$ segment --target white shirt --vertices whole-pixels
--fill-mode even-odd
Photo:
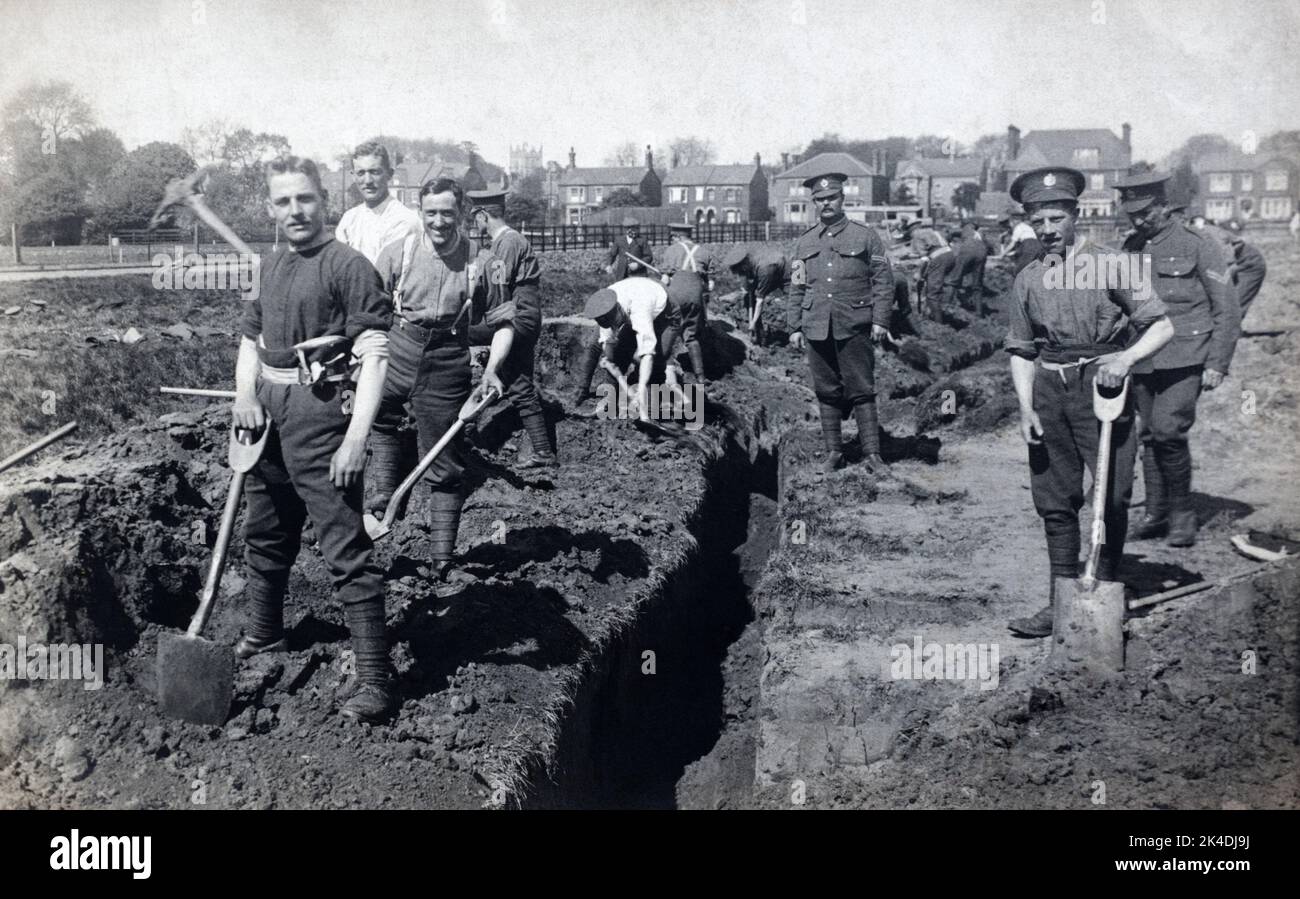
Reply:
[[[1017,222],[1013,228],[1011,234],[1010,241],[1007,248],[1009,250],[1016,247],[1021,241],[1036,239],[1036,235],[1032,227],[1024,222]]]
[[[363,254],[374,265],[381,251],[391,243],[405,238],[410,233],[422,232],[419,215],[390,196],[373,209],[363,203],[351,208],[344,213],[335,231],[335,238]]]
[[[610,284],[609,289],[615,292],[618,304],[627,316],[636,335],[638,358],[655,353],[658,341],[653,321],[664,312],[668,302],[667,291],[659,281],[643,277],[630,277]],[[599,341],[603,343],[613,338],[613,330],[601,327],[599,331]]]

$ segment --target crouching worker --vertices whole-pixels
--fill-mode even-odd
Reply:
[[[744,300],[747,317],[746,327],[757,345],[762,345],[764,336],[762,317],[764,305],[769,297],[781,293],[788,278],[789,263],[785,253],[778,247],[767,245],[748,246],[740,245],[732,250],[724,259],[724,265],[743,281]]]
[[[1084,467],[1095,468],[1101,427],[1093,408],[1093,381],[1104,387],[1120,388],[1134,365],[1156,352],[1174,336],[1164,304],[1148,284],[1142,291],[1094,280],[1068,284],[1061,271],[1080,270],[1075,260],[1089,254],[1095,272],[1115,271],[1106,257],[1117,252],[1076,238],[1077,199],[1086,186],[1084,174],[1070,168],[1050,167],[1025,172],[1011,185],[1011,197],[1024,204],[1032,226],[1047,255],[1023,268],[1013,283],[1005,348],[1011,354],[1010,369],[1020,408],[1020,430],[1028,448],[1033,503],[1044,525],[1052,585],[1047,606],[1030,617],[1011,620],[1010,629],[1023,637],[1050,637],[1053,628],[1056,578],[1078,578],[1081,543],[1078,513],[1084,502]],[[1104,539],[1096,575],[1099,580],[1116,582],[1124,546],[1136,451],[1136,433],[1131,407],[1113,423],[1110,481],[1105,490]],[[1125,339],[1130,327],[1142,336],[1126,348]]]
[[[596,342],[585,348],[572,404],[575,410],[586,400],[595,369],[601,365],[618,381],[623,380],[623,369],[630,357],[637,364],[636,405],[638,417],[644,421],[650,421],[649,385],[653,375],[662,374],[670,389],[679,386],[678,371],[670,356],[681,326],[677,308],[668,300],[667,291],[658,281],[630,276],[594,293],[586,301],[584,314],[595,321],[599,328]]]
[[[506,300],[488,313],[488,275],[492,260],[490,253],[462,234],[468,203],[459,182],[442,177],[425,183],[419,192],[424,232],[387,246],[375,265],[384,284],[392,290],[394,310],[389,367],[373,437],[374,450],[371,462],[372,506],[381,515],[405,473],[400,464],[400,431],[409,405],[416,421],[420,455],[424,456],[452,425],[471,392],[469,326],[484,320],[492,327],[490,356],[484,368],[483,385],[504,392],[499,372],[512,349],[514,304]],[[424,476],[432,491],[429,517],[430,555],[442,580],[449,576],[462,509],[463,451],[459,434],[442,452]]]
[[[391,304],[370,261],[324,232],[324,205],[319,173],[312,160],[289,157],[267,165],[268,209],[289,243],[288,251],[270,256],[260,270],[259,294],[245,306],[236,373],[235,427],[248,429],[273,428],[262,457],[246,481],[247,508],[245,533],[250,629],[234,650],[239,658],[286,649],[282,608],[290,570],[299,552],[304,521],[310,517],[351,637],[358,687],[341,709],[346,717],[375,722],[391,717],[396,696],[386,636],[382,572],[373,559],[373,546],[363,526],[363,480],[368,436],[386,376]],[[292,346],[311,338],[338,337],[339,341],[298,357]],[[353,394],[348,368],[348,346],[360,365]]]

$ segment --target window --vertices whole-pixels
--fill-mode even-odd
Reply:
[[[1292,212],[1292,201],[1290,197],[1265,197],[1260,200],[1260,217],[1264,219],[1278,220],[1290,218]]]
[[[697,186],[695,192],[695,197],[696,201],[704,201],[704,186]]]
[[[1206,201],[1206,217],[1213,220],[1220,221],[1232,217],[1234,213],[1234,205],[1231,199],[1219,199]]]
[[[789,203],[787,206],[787,217],[789,221],[797,223],[805,221],[805,214],[806,206],[802,203]]]
[[[1288,173],[1283,168],[1265,171],[1265,190],[1270,191],[1279,191],[1288,189]]]
[[[569,202],[582,202],[584,199],[584,188],[580,187],[572,186],[569,189]]]
[[[725,215],[725,221],[728,223],[737,223],[740,221],[738,209],[727,209]]]
[[[793,197],[804,196],[808,194],[808,189],[796,184],[791,186],[789,192],[789,196]]]
[[[845,183],[844,188],[844,192],[846,196],[859,196],[861,191],[860,185],[856,181],[850,180]]]
[[[733,187],[734,188],[727,188],[726,193],[726,201],[732,203],[737,202],[738,197],[738,193],[737,189]]]
[[[1105,177],[1104,173],[1095,173],[1089,176],[1089,189],[1099,191],[1105,189]]]
[[[1249,192],[1253,191],[1253,173],[1247,173],[1241,174],[1241,190],[1244,192]]]
[[[602,201],[603,197],[603,187],[594,187],[594,201],[598,203]]]
[[[1074,148],[1072,159],[1075,168],[1085,169],[1096,168],[1099,166],[1100,156],[1099,148],[1091,147],[1084,148]]]
[[[580,210],[576,208],[570,208],[568,211],[568,223],[571,225],[575,225],[580,224],[581,219],[580,216]]]
[[[688,188],[684,187],[675,187],[670,190],[671,196],[670,202],[681,203],[686,203],[688,200]]]
[[[1214,173],[1209,176],[1209,191],[1212,193],[1227,193],[1231,192],[1232,186],[1232,178],[1231,173]]]
[[[715,190],[712,186],[705,189],[705,198],[707,202],[713,202],[715,198]]]

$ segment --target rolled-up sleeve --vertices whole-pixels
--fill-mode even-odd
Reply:
[[[1029,297],[1028,278],[1032,266],[1020,271],[1013,284],[1009,306],[1009,328],[1004,343],[1004,348],[1008,353],[1031,360],[1037,358],[1039,352],[1034,337],[1028,310]]]
[[[392,303],[389,294],[384,290],[380,274],[370,262],[359,254],[352,254],[345,260],[336,282],[342,291],[341,304],[346,311],[345,337],[354,340],[366,331],[389,331],[392,321]]]

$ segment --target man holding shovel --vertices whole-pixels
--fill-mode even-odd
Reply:
[[[1073,266],[1084,254],[1093,256],[1093,273],[1113,271],[1104,261],[1116,252],[1076,238],[1077,200],[1086,185],[1084,174],[1064,167],[1045,167],[1022,174],[1011,186],[1011,197],[1023,204],[1046,257],[1029,263],[1015,278],[1009,309],[1010,327],[1005,343],[1020,409],[1021,433],[1028,447],[1033,501],[1045,528],[1052,584],[1048,606],[1032,616],[1010,621],[1012,631],[1027,638],[1052,635],[1057,578],[1078,578],[1081,541],[1077,514],[1084,503],[1084,466],[1093,467],[1098,456],[1100,426],[1093,407],[1094,382],[1106,388],[1121,388],[1134,364],[1158,351],[1174,334],[1163,304],[1147,282],[1137,288],[1106,283],[1106,278],[1064,280],[1056,266]],[[1135,456],[1135,436],[1131,411],[1126,410],[1113,424],[1113,458],[1105,494],[1104,541],[1095,576],[1101,581],[1115,581],[1124,546]],[[1127,326],[1142,334],[1130,347],[1123,347]]]
[[[423,184],[420,194],[423,233],[389,245],[380,255],[376,265],[382,281],[392,294],[395,314],[390,337],[390,366],[374,431],[370,474],[372,481],[371,507],[381,516],[403,476],[400,437],[408,403],[414,413],[422,457],[453,424],[471,392],[469,338],[470,326],[484,321],[490,328],[491,351],[483,373],[483,386],[504,392],[499,372],[512,350],[515,304],[510,298],[487,310],[492,254],[461,233],[468,202],[458,181],[440,177]],[[448,576],[463,506],[462,483],[464,463],[458,434],[431,466],[426,477],[432,490],[430,511],[431,555],[443,579]]]
[[[783,291],[784,286],[788,281],[789,262],[781,248],[768,245],[745,246],[741,245],[732,250],[723,260],[723,264],[743,280],[745,309],[748,315],[747,328],[757,344],[761,345],[763,340],[762,309],[768,298]]]
[[[312,160],[290,157],[267,164],[268,210],[289,243],[288,251],[270,257],[261,267],[259,293],[245,305],[236,374],[235,427],[254,431],[273,426],[261,459],[248,474],[245,536],[251,628],[234,650],[239,658],[286,648],[282,612],[289,572],[298,554],[305,519],[310,517],[351,635],[358,687],[342,708],[343,715],[368,722],[389,718],[396,702],[385,625],[382,570],[373,562],[371,542],[364,529],[362,500],[367,438],[377,411],[387,369],[391,303],[368,259],[325,234],[323,194],[318,171]],[[348,352],[361,363],[353,399],[348,399]],[[315,338],[337,338],[332,344],[295,355],[294,345]]]

